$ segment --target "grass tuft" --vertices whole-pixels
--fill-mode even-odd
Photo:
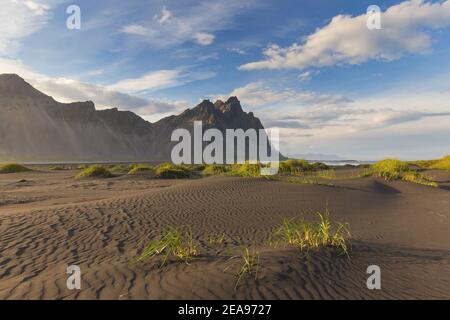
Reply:
[[[51,166],[50,165],[49,170],[56,171],[62,171],[69,170],[69,168],[62,166]]]
[[[135,174],[143,173],[147,172],[151,172],[154,170],[152,166],[144,164],[132,164],[134,165],[130,165],[129,168],[128,174],[132,175]]]
[[[187,166],[181,165],[176,165],[169,163],[165,163],[156,167],[155,172],[157,178],[168,179],[185,179],[190,178],[193,176],[193,172]]]
[[[225,243],[227,239],[227,235],[224,233],[220,233],[222,234],[211,235],[207,237],[207,241],[209,245],[221,245]]]
[[[0,166],[0,174],[18,173],[23,172],[28,172],[33,170],[19,164],[5,164]]]
[[[349,239],[351,235],[350,233],[348,224],[338,223],[334,224],[330,219],[330,212],[327,205],[325,213],[317,212],[318,221],[308,222],[304,218],[284,219],[282,225],[275,229],[270,238],[270,243],[275,247],[281,244],[298,247],[302,251],[308,251],[312,249],[323,247],[335,247],[341,250],[342,253],[348,255],[349,249]]]
[[[438,160],[429,167],[432,169],[449,170],[450,170],[450,155],[448,155],[443,158]]]
[[[231,171],[229,172],[231,175],[245,177],[258,177],[260,176],[261,164],[256,164],[244,163],[242,164],[235,164],[231,166]]]
[[[156,237],[145,247],[143,253],[136,259],[139,262],[145,261],[156,256],[161,256],[160,268],[167,264],[170,258],[174,258],[181,261],[188,263],[192,260],[194,256],[198,255],[197,242],[193,239],[192,228],[188,227],[184,231],[179,228],[170,227],[160,235]]]
[[[408,163],[393,159],[386,159],[373,164],[365,173],[366,176],[372,176],[384,179],[388,181],[396,180],[400,180],[435,187],[439,185],[435,182],[430,180],[415,170],[411,169]]]
[[[216,175],[220,175],[228,172],[231,170],[230,166],[226,165],[221,165],[211,164],[209,165],[205,165],[204,170],[203,168],[202,174],[207,176]]]
[[[76,175],[76,178],[92,177],[103,178],[108,178],[113,176],[113,175],[109,170],[104,167],[100,165],[93,165],[88,167]]]
[[[230,260],[237,258],[243,259],[242,265],[238,271],[235,275],[237,279],[235,285],[235,290],[237,290],[239,284],[244,277],[254,275],[255,280],[259,279],[258,278],[258,274],[260,266],[260,256],[259,252],[254,249],[250,250],[247,246],[243,251],[241,255],[231,257]],[[225,270],[229,269],[227,267]]]

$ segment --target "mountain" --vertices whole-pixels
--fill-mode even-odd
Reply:
[[[262,122],[251,113],[244,112],[237,97],[231,97],[226,102],[220,101],[213,103],[206,100],[194,108],[185,110],[181,115],[166,117],[152,124],[130,111],[120,111],[116,108],[104,110],[96,110],[93,101],[69,103],[61,103],[37,90],[16,74],[2,74],[0,80],[0,161],[44,162],[135,161],[169,161],[172,147],[177,143],[170,141],[171,133],[178,128],[185,128],[192,132],[194,121],[203,121],[204,129],[216,128],[223,132],[227,129],[263,129]]]

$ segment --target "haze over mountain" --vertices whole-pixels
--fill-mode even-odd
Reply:
[[[169,161],[171,149],[176,143],[170,141],[171,133],[178,128],[185,128],[191,131],[194,121],[203,121],[204,129],[217,128],[223,132],[227,129],[264,129],[262,122],[251,113],[244,112],[237,97],[231,97],[225,102],[219,100],[215,103],[205,100],[193,109],[188,109],[179,115],[165,118],[152,124],[130,111],[120,111],[116,108],[104,110],[96,110],[93,102],[61,103],[37,90],[16,74],[2,74],[0,80],[0,161],[47,162],[130,161]]]

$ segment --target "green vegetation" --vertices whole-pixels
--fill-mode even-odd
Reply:
[[[113,176],[113,175],[109,170],[104,167],[100,165],[93,165],[88,167],[81,172],[75,177],[77,178],[92,177],[103,178],[108,178]]]
[[[142,254],[137,258],[138,262],[141,262],[156,256],[162,256],[160,266],[161,267],[165,266],[171,257],[184,262],[187,263],[192,260],[194,256],[198,255],[197,244],[193,238],[192,229],[189,227],[185,230],[170,227],[161,234],[153,239],[144,249]]]
[[[126,172],[128,171],[128,167],[124,165],[118,164],[114,165],[111,165],[108,167],[111,172]]]
[[[51,166],[50,165],[49,170],[58,171],[70,170],[69,169],[69,168],[62,166]]]
[[[78,169],[83,170],[88,168],[88,165],[84,164],[82,164],[78,166]]]
[[[190,170],[191,171],[200,172],[204,170],[207,165],[205,164],[190,164],[188,165],[183,165],[185,168]]]
[[[438,186],[436,182],[431,181],[421,174],[415,170],[411,169],[408,163],[393,159],[386,159],[373,164],[365,173],[366,176],[372,176],[384,179],[388,181],[395,180],[401,180],[420,184],[430,186],[436,187]]]
[[[290,159],[279,163],[281,164],[280,165],[280,173],[289,174],[302,174],[306,172],[309,172],[321,170],[327,170],[330,168],[325,164],[320,162],[312,163],[312,164],[307,161],[303,159]]]
[[[283,179],[280,179],[280,181],[286,181],[291,183],[304,184],[314,185],[329,186],[334,186],[332,183],[328,182],[324,182],[319,180],[315,177],[287,177]]]
[[[405,173],[411,172],[410,171],[408,164],[399,160],[391,159],[386,159],[376,163],[372,165],[371,170],[371,175],[377,177],[382,178],[388,181],[393,180],[401,179]]]
[[[19,164],[3,164],[5,165],[0,165],[0,174],[18,173],[23,172],[28,172],[33,170]]]
[[[316,172],[316,176],[320,178],[331,180],[336,178],[336,174],[335,170],[331,170],[333,169],[329,170],[321,170]]]
[[[134,165],[130,165],[129,168],[128,174],[136,174],[148,172],[152,172],[154,170],[152,166],[144,164],[132,164]]]
[[[323,247],[335,247],[341,250],[342,253],[348,255],[349,248],[348,239],[351,235],[349,229],[348,224],[339,223],[333,224],[330,219],[330,212],[327,206],[325,213],[317,212],[316,213],[318,220],[313,222],[307,222],[304,218],[284,219],[282,225],[276,229],[270,237],[270,241],[273,246],[277,246],[281,244],[297,247],[302,251],[308,251],[312,249]]]
[[[181,165],[176,165],[169,163],[165,163],[156,167],[155,172],[157,178],[170,179],[184,179],[189,178],[193,176],[193,172],[187,166]]]
[[[450,155],[448,155],[443,158],[438,160],[434,163],[432,164],[431,168],[434,169],[446,170],[450,170]]]
[[[261,164],[257,164],[245,163],[243,164],[236,164],[231,166],[231,171],[229,172],[231,175],[245,177],[259,177],[260,175]]]
[[[220,175],[228,172],[231,170],[230,166],[226,165],[219,165],[214,164],[210,165],[206,165],[203,170],[202,173],[207,176],[212,175]]]
[[[210,245],[221,245],[226,241],[227,237],[225,233],[221,233],[223,234],[215,235],[214,235],[207,237],[207,241],[209,244]]]
[[[450,170],[450,155],[448,155],[440,159],[428,160],[424,160],[412,161],[408,162],[409,164],[418,166],[419,167],[423,169],[433,169],[446,170]]]
[[[240,281],[246,276],[254,275],[256,281],[258,277],[258,273],[260,265],[260,256],[259,252],[254,249],[250,251],[250,250],[247,246],[243,251],[242,255],[238,256],[234,256],[229,259],[233,259],[238,258],[242,259],[243,263],[242,265],[236,274],[237,279],[235,285],[235,291],[239,285]]]

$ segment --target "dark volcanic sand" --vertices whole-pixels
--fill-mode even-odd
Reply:
[[[388,182],[368,178],[331,180],[332,186],[288,183],[252,178],[217,177],[178,181],[148,179],[144,176],[122,176],[110,179],[74,180],[75,171],[37,172],[0,175],[0,299],[223,299],[393,299],[450,299],[450,172],[427,172],[441,182],[440,189],[403,182]],[[313,252],[306,258],[293,248],[272,248],[266,244],[269,234],[284,218],[302,215],[313,217],[311,210],[323,210],[328,201],[333,220],[349,223],[352,233],[352,249],[349,259],[328,248]],[[142,250],[146,241],[168,225],[191,225],[195,236],[201,243],[202,255],[189,264],[172,263],[162,270],[157,268],[157,260],[135,265],[131,263]],[[244,245],[255,245],[261,253],[259,280],[247,277],[235,291],[235,273],[240,267],[239,259],[228,259],[239,252]],[[69,291],[66,287],[66,267],[71,264],[80,265],[82,273],[82,290]],[[381,266],[382,290],[372,291],[366,288],[366,267],[373,264]],[[205,239],[225,232],[228,238],[224,244],[211,247]]]

